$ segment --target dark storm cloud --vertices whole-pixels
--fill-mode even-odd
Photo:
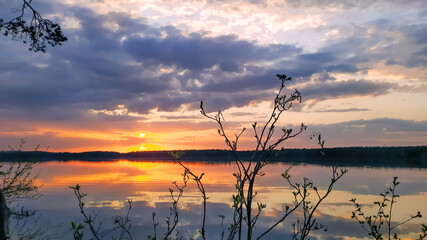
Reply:
[[[417,121],[397,119],[383,118],[367,120],[355,120],[341,123],[334,125],[330,125],[330,127],[334,127],[338,125],[341,127],[353,127],[357,128],[359,126],[364,126],[365,129],[372,130],[381,130],[386,129],[387,132],[427,132],[427,121]]]
[[[274,60],[286,56],[292,56],[302,50],[291,45],[277,44],[273,44],[262,46],[246,41],[237,39],[237,36],[232,35],[228,35],[216,37],[206,37],[200,34],[194,33],[188,36],[173,34],[166,32],[167,36],[163,38],[145,37],[132,36],[124,41],[123,46],[126,51],[136,59],[140,61],[152,61],[157,64],[172,65],[180,68],[199,71],[206,68],[210,68],[218,64],[221,69],[226,72],[236,72],[240,70],[243,65],[251,61]]]
[[[309,137],[309,133],[313,132],[321,132],[326,143],[325,146],[330,147],[370,146],[421,146],[426,144],[425,136],[427,132],[427,121],[418,121],[390,118],[361,119],[341,122],[341,118],[331,113],[329,119],[332,121],[336,121],[336,123],[326,124],[318,124],[314,122],[305,121],[304,123],[308,126],[307,130],[308,132],[304,140],[293,146],[299,147],[305,143]],[[297,129],[299,125],[288,125],[287,128]],[[396,141],[396,139],[400,140],[404,139],[406,141]],[[360,118],[364,116],[364,114],[360,114]]]
[[[325,51],[321,50],[316,53],[303,54],[299,55],[292,59],[281,62],[278,66],[282,66],[285,72],[292,76],[299,77],[308,77],[316,73],[319,73],[324,71],[329,72],[356,73],[360,70],[355,64],[359,63],[363,61],[353,58],[347,58],[343,56],[347,50],[340,51],[337,49],[333,51],[329,51],[329,49],[324,49]]]
[[[160,111],[173,111],[180,107],[184,103],[194,102],[199,99],[192,94],[183,94],[172,92],[170,93],[166,92],[164,93],[146,96],[147,97],[143,96],[137,99],[133,99],[127,102],[126,107],[132,112],[144,113],[148,113],[149,110],[157,108]]]
[[[273,94],[266,92],[242,92],[240,93],[235,93],[230,96],[228,95],[218,95],[210,93],[209,94],[205,94],[203,99],[206,104],[206,111],[212,111],[225,110],[232,107],[242,107],[250,103],[267,99],[272,98]]]
[[[275,75],[279,73],[278,70],[274,70],[261,68],[256,68],[259,70],[250,73],[252,74],[241,76],[223,76],[220,80],[212,81],[199,88],[193,88],[189,90],[195,90],[207,92],[239,92],[249,90],[260,90],[267,89],[276,88],[280,86],[280,82]]]
[[[405,139],[405,145],[425,145],[425,135],[427,132],[427,121],[418,121],[398,119],[388,118],[377,118],[366,120],[362,119],[336,123],[332,124],[309,124],[310,131],[321,131],[326,140],[327,146],[391,146],[397,146],[393,139]]]
[[[390,83],[384,82],[375,82],[367,80],[346,80],[348,81],[333,82],[318,84],[317,83],[308,85],[305,87],[300,89],[303,94],[303,98],[307,100],[308,99],[319,101],[329,99],[346,97],[359,96],[376,96],[386,94],[395,85]]]
[[[326,81],[333,80],[331,81],[336,80],[336,78],[331,76],[330,75],[328,72],[324,71],[321,72],[315,75],[313,80],[316,81],[324,82]]]
[[[160,111],[173,111],[177,109],[183,104],[187,104],[187,109],[192,110],[200,110],[200,101],[202,100],[205,102],[206,112],[215,112],[219,110],[225,110],[232,107],[242,107],[251,102],[263,100],[273,96],[273,94],[269,92],[241,92],[241,93],[237,92],[233,94],[223,93],[207,92],[199,93],[195,92],[190,94],[182,94],[173,92],[169,94],[159,94],[145,98],[143,97],[137,100],[128,102],[127,107],[130,112],[146,113],[151,109],[156,108]]]

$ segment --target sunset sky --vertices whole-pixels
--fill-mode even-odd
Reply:
[[[143,150],[198,149],[221,149],[226,147],[222,138],[217,134],[217,124],[201,116],[199,106],[202,99],[207,112],[223,111],[228,134],[238,133],[242,127],[248,128],[240,143],[240,150],[251,149],[254,143],[253,132],[250,128],[252,122],[264,123],[270,113],[272,100],[281,82],[274,76],[279,73],[294,77],[287,87],[290,94],[296,87],[302,94],[302,103],[285,113],[279,126],[298,127],[302,122],[309,126],[306,132],[280,146],[287,148],[314,148],[317,144],[308,137],[314,131],[321,131],[326,140],[326,147],[355,146],[394,146],[427,145],[427,4],[425,0],[394,0],[386,1],[358,0],[238,0],[234,1],[212,0],[157,0],[149,1],[99,0],[33,0],[33,6],[45,17],[59,23],[69,40],[59,47],[48,48],[46,53],[28,52],[28,46],[0,35],[0,151],[19,147],[20,139],[26,140],[24,150],[32,150],[40,143],[39,150],[68,151],[110,150],[123,152]],[[19,13],[13,12],[22,4],[20,0],[0,0],[0,17],[8,21]]]

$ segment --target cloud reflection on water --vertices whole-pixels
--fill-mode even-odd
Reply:
[[[86,200],[88,209],[94,210],[105,223],[112,223],[114,216],[125,214],[127,200],[134,200],[131,215],[135,236],[144,236],[152,232],[151,213],[157,211],[157,219],[164,229],[164,220],[168,214],[171,201],[168,189],[173,186],[171,181],[181,181],[183,169],[173,162],[134,162],[122,160],[115,162],[51,162],[41,163],[38,167],[40,172],[39,179],[43,184],[44,197],[35,202],[28,203],[45,219],[55,222],[59,213],[65,227],[72,221],[80,218],[76,200],[68,187],[77,183],[83,186],[82,192],[88,193]],[[328,232],[313,233],[316,239],[342,239],[346,236],[350,239],[359,239],[365,236],[364,232],[350,216],[353,208],[348,199],[357,198],[362,204],[366,204],[366,211],[373,211],[372,203],[379,199],[378,195],[391,181],[394,176],[398,176],[401,183],[397,190],[400,195],[393,216],[394,220],[402,220],[419,211],[427,214],[427,206],[421,202],[427,202],[425,184],[427,177],[425,169],[365,168],[351,167],[349,173],[336,185],[335,189],[320,208],[316,216],[320,222],[328,227]],[[222,164],[187,163],[194,173],[206,173],[203,179],[208,195],[208,207],[207,232],[210,239],[219,239],[221,231],[219,214],[226,215],[224,228],[228,227],[232,212],[231,207],[234,190],[233,165]],[[290,165],[279,163],[267,166],[265,176],[260,178],[255,188],[258,193],[256,200],[268,204],[255,230],[255,235],[260,233],[280,217],[284,211],[286,205],[292,202],[292,192],[280,176]],[[201,224],[202,199],[194,183],[190,183],[180,203],[180,233],[188,232],[191,236]],[[325,166],[305,165],[297,165],[290,172],[294,181],[299,181],[304,176],[311,177],[320,190],[325,189],[330,176],[330,168]],[[289,223],[294,220],[295,214],[291,220],[279,227],[267,237],[267,239],[288,236],[292,228]],[[406,224],[404,235],[414,235],[420,228],[422,220],[413,222],[419,225]]]

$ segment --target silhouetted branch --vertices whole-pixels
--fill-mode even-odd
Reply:
[[[47,45],[55,46],[58,45],[62,45],[63,42],[67,41],[67,37],[63,35],[60,25],[55,23],[48,19],[44,19],[39,12],[32,7],[32,0],[22,0],[22,4],[20,10],[17,11],[21,13],[18,16],[7,22],[0,18],[0,30],[4,36],[11,36],[13,40],[22,40],[23,44],[29,42],[30,47],[29,50],[36,52],[40,51],[45,53]],[[30,12],[31,19],[29,23],[25,20],[28,9]]]
[[[203,211],[202,226],[200,230],[201,235],[204,240],[206,239],[206,232],[205,228],[206,218],[206,211],[207,201],[208,197],[207,197],[205,189],[202,182],[202,177],[204,176],[204,172],[199,175],[194,174],[191,170],[180,161],[180,157],[185,153],[181,152],[177,151],[179,152],[169,152],[170,155],[174,157],[178,164],[184,168],[184,175],[190,175],[191,177],[196,183],[199,190],[202,195],[203,201]]]
[[[232,239],[237,232],[240,240],[242,236],[242,221],[246,221],[247,231],[247,239],[252,239],[252,231],[255,226],[257,221],[266,205],[262,203],[256,203],[258,211],[255,215],[252,215],[252,205],[257,194],[254,190],[254,184],[257,176],[265,175],[261,168],[267,165],[267,161],[270,157],[272,151],[280,144],[289,139],[297,136],[303,132],[307,127],[302,123],[299,130],[295,132],[291,129],[282,128],[282,132],[277,140],[272,141],[275,134],[276,125],[282,114],[290,109],[295,101],[301,102],[301,93],[296,89],[289,95],[283,94],[286,82],[291,81],[291,77],[285,75],[277,74],[277,76],[281,82],[279,90],[275,97],[274,102],[273,109],[269,118],[266,123],[259,128],[257,122],[253,123],[252,126],[257,144],[253,155],[247,165],[240,158],[237,153],[237,147],[239,139],[246,129],[245,128],[238,134],[234,134],[235,140],[230,140],[224,128],[223,123],[224,119],[223,114],[220,110],[213,116],[208,115],[205,110],[203,101],[200,105],[202,115],[216,122],[219,125],[218,134],[224,138],[226,144],[230,149],[234,157],[238,171],[233,174],[236,179],[236,186],[237,194],[233,196],[234,215],[233,216],[234,222],[230,227],[229,239]],[[287,208],[284,216],[277,221],[274,225],[265,232],[261,234],[259,238],[263,237],[301,205],[308,204],[305,200],[307,192],[307,188],[312,187],[312,182],[305,178],[303,186],[289,182],[296,190],[296,196],[302,196],[302,199],[297,199],[292,209]],[[315,208],[327,197],[332,188],[332,186],[341,176],[335,174],[336,169],[334,169],[333,176],[337,179],[333,179],[330,190],[321,198],[319,194],[319,201]],[[304,224],[304,228],[312,229],[315,225],[315,221],[311,219],[312,214],[306,215],[308,223]],[[304,235],[310,231],[307,229],[304,233]]]
[[[164,240],[167,240],[171,235],[174,231],[178,223],[179,219],[178,203],[184,192],[184,190],[187,185],[189,178],[186,171],[183,174],[183,184],[184,185],[180,186],[174,181],[173,183],[175,187],[178,191],[178,193],[175,197],[174,192],[175,191],[171,188],[169,189],[171,198],[173,200],[169,215],[166,219],[167,228],[167,232],[165,234]]]
[[[116,216],[115,222],[119,227],[121,230],[119,237],[119,239],[123,239],[125,235],[127,236],[129,240],[133,240],[132,236],[130,232],[131,225],[129,215],[132,208],[132,201],[130,200],[128,200],[129,207],[126,215],[124,218],[119,216]]]
[[[93,236],[96,240],[100,240],[101,239],[98,232],[93,225],[93,223],[95,219],[91,216],[86,213],[84,209],[85,203],[84,201],[83,203],[83,198],[88,195],[87,194],[81,193],[80,190],[81,186],[78,184],[75,186],[70,186],[71,189],[73,189],[75,195],[78,200],[78,203],[80,211],[84,218],[84,222],[88,225]],[[79,230],[83,228],[82,224],[76,225],[73,221],[72,223],[73,229],[75,229],[74,235],[75,239],[81,239],[83,235],[82,233],[79,233]]]
[[[384,193],[380,193],[380,195],[383,198],[379,201],[374,202],[374,205],[378,206],[378,209],[374,215],[366,215],[362,209],[362,205],[358,203],[355,198],[350,200],[356,208],[356,210],[352,212],[351,218],[356,219],[363,229],[368,232],[368,235],[376,239],[383,239],[385,234],[382,230],[382,226],[386,223],[386,229],[387,239],[398,239],[397,233],[392,233],[392,230],[414,219],[423,217],[419,211],[418,211],[416,215],[412,216],[405,220],[394,225],[392,225],[392,216],[393,206],[396,200],[400,196],[396,194],[395,190],[397,185],[400,183],[397,181],[398,177],[394,177],[392,182],[392,186],[384,190]],[[422,223],[422,233],[419,239],[425,239],[427,232],[427,227]],[[389,207],[388,212],[385,208]]]

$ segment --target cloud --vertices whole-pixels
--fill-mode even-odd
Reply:
[[[329,73],[324,70],[324,71],[321,72],[316,74],[312,74],[314,75],[312,76],[314,81],[318,81],[323,82],[328,81],[332,81],[336,80],[336,78],[331,76]]]
[[[376,119],[366,120],[355,120],[341,123],[337,124],[343,127],[353,127],[364,126],[365,129],[372,130],[380,131],[395,132],[427,132],[427,121],[415,121],[399,119],[381,118]],[[338,125],[330,125],[331,128]]]
[[[425,37],[425,32],[427,28],[427,24],[411,24],[397,25],[393,20],[387,19],[381,19],[372,21],[355,29],[352,36],[352,40],[349,38],[339,43],[328,46],[328,49],[333,48],[338,49],[341,53],[350,55],[356,52],[359,57],[354,59],[361,62],[376,61],[387,61],[388,64],[404,66],[410,68],[425,68],[427,62],[425,52],[427,48]],[[347,52],[343,49],[348,47]]]
[[[280,82],[275,75],[280,72],[277,70],[268,69],[257,67],[248,67],[247,70],[250,73],[245,75],[239,76],[225,76],[225,75],[208,82],[201,87],[197,88],[189,88],[189,90],[198,90],[204,92],[221,92],[225,93],[236,92],[241,92],[249,90],[266,90],[274,88],[278,88],[280,86]]]
[[[371,111],[370,109],[364,108],[348,108],[346,109],[332,109],[318,110],[315,112],[356,112],[367,111]]]
[[[402,34],[405,34],[406,38],[401,40],[400,44],[397,46],[400,48],[404,48],[404,46],[412,46],[409,48],[407,48],[407,53],[402,57],[397,57],[393,65],[396,65],[396,63],[401,63],[399,64],[411,68],[419,67],[425,69],[427,65],[427,39],[426,41],[427,35],[426,33],[427,29],[427,24],[419,24],[415,25],[408,25],[403,27],[399,29]],[[390,59],[391,62],[394,59]]]
[[[33,64],[24,58],[19,58],[13,63],[2,65],[3,79],[0,83],[2,87],[0,98],[3,113],[21,115],[26,112],[34,118],[46,119],[79,118],[89,109],[112,110],[121,103],[134,112],[145,113],[156,108],[162,111],[174,111],[183,104],[194,104],[203,99],[213,99],[217,107],[222,109],[237,106],[243,106],[260,97],[260,93],[252,94],[240,94],[230,97],[223,97],[199,93],[207,91],[216,91],[214,87],[209,86],[210,81],[218,82],[219,75],[227,76],[233,86],[243,92],[246,88],[255,89],[266,84],[256,76],[242,76],[242,72],[256,68],[244,65],[268,61],[273,61],[299,53],[301,49],[289,44],[274,44],[262,45],[244,40],[239,40],[235,35],[223,35],[216,37],[207,37],[199,33],[183,34],[173,26],[153,27],[146,24],[144,19],[132,19],[129,15],[115,12],[103,15],[81,7],[64,7],[73,17],[79,20],[80,28],[70,30],[70,40],[63,47],[50,50],[49,57],[35,60],[37,64]],[[187,84],[196,79],[207,86],[199,89]],[[226,84],[220,83],[217,91],[224,92],[230,91]],[[106,23],[115,23],[117,28],[106,27]],[[5,55],[16,55],[5,48]],[[188,70],[186,76],[179,75],[182,70]],[[234,72],[236,76],[228,76],[229,72]],[[1,42],[7,46],[9,42]],[[268,76],[263,73],[262,78]]]
[[[46,119],[79,118],[89,109],[112,110],[119,104],[125,105],[129,110],[140,113],[146,113],[155,108],[164,111],[174,111],[184,104],[196,106],[201,99],[213,101],[216,109],[245,106],[253,102],[270,99],[272,90],[278,87],[279,83],[274,74],[284,73],[304,81],[312,80],[329,83],[318,85],[308,85],[302,92],[306,98],[320,100],[360,95],[368,95],[375,96],[388,93],[394,86],[388,83],[371,82],[366,80],[355,80],[339,81],[331,73],[356,73],[367,69],[358,65],[374,60],[389,59],[388,64],[405,64],[409,66],[427,66],[423,61],[416,61],[426,57],[421,49],[395,57],[399,52],[394,51],[388,55],[389,47],[383,47],[374,54],[367,48],[392,38],[381,36],[383,32],[394,33],[401,32],[406,34],[408,39],[400,39],[406,43],[410,41],[417,46],[423,44],[425,26],[421,24],[404,28],[393,29],[388,20],[372,22],[358,28],[352,27],[348,36],[336,41],[332,41],[316,51],[308,52],[292,44],[261,44],[254,41],[242,40],[236,35],[228,34],[211,36],[198,32],[184,32],[173,26],[153,26],[144,18],[134,18],[123,12],[111,12],[107,14],[99,14],[86,8],[62,5],[64,13],[78,20],[80,28],[69,29],[70,40],[63,47],[50,50],[49,56],[38,59],[33,57],[18,57],[12,62],[8,62],[0,66],[1,85],[0,104],[3,113],[25,115],[25,112],[33,117]],[[6,55],[17,55],[8,48],[12,43],[2,41],[2,52]],[[373,38],[364,36],[371,26],[381,30]]]
[[[217,37],[206,37],[197,33],[193,33],[188,36],[177,34],[175,30],[172,35],[167,29],[165,32],[166,36],[162,38],[132,36],[126,39],[123,43],[124,49],[138,61],[151,61],[157,64],[172,65],[179,68],[198,71],[218,65],[222,71],[229,72],[236,72],[241,70],[242,66],[252,61],[274,60],[283,57],[289,57],[301,51],[301,50],[291,45],[281,44],[272,44],[264,46],[259,45],[243,40],[239,40],[235,35],[225,35]]]
[[[243,91],[234,93],[230,96],[229,94],[225,94],[211,93],[207,92],[202,95],[203,96],[202,100],[204,101],[206,107],[206,111],[210,112],[212,111],[214,112],[220,110],[225,110],[232,107],[243,107],[251,103],[262,101],[266,99],[272,99],[273,94],[269,92],[248,92]],[[194,104],[190,109],[199,109],[199,104]]]
[[[257,117],[258,115],[257,113],[243,112],[234,112],[236,113],[231,113],[230,116],[237,117],[244,116],[253,117]]]
[[[360,79],[362,80],[351,80],[335,82],[309,84],[301,89],[304,99],[319,101],[330,99],[351,97],[358,96],[376,96],[385,94],[389,92],[395,85],[387,82],[377,82],[366,80]]]
[[[373,2],[368,0],[356,1],[347,0],[339,1],[330,1],[320,0],[322,1],[314,0],[287,0],[285,1],[288,6],[290,6],[296,8],[318,7],[332,7],[343,8],[364,7],[362,8],[368,7],[373,4]]]
[[[420,145],[425,145],[427,142],[426,136],[427,130],[427,121],[417,121],[400,119],[386,118],[375,118],[366,120],[362,119],[336,123],[332,124],[310,124],[309,126],[311,130],[321,131],[323,136],[326,138],[327,146],[331,147],[340,146],[397,146]]]
[[[274,6],[278,8],[335,8],[342,9],[357,8],[361,8],[363,9],[371,7],[374,5],[402,5],[409,4],[417,6],[423,6],[423,0],[405,1],[398,0],[388,1],[382,0],[378,1],[362,0],[357,1],[347,0],[288,0],[282,1],[260,0],[243,0],[238,2],[241,4],[248,3],[259,7]],[[227,1],[219,0],[210,0],[209,3],[214,4],[222,4]]]

